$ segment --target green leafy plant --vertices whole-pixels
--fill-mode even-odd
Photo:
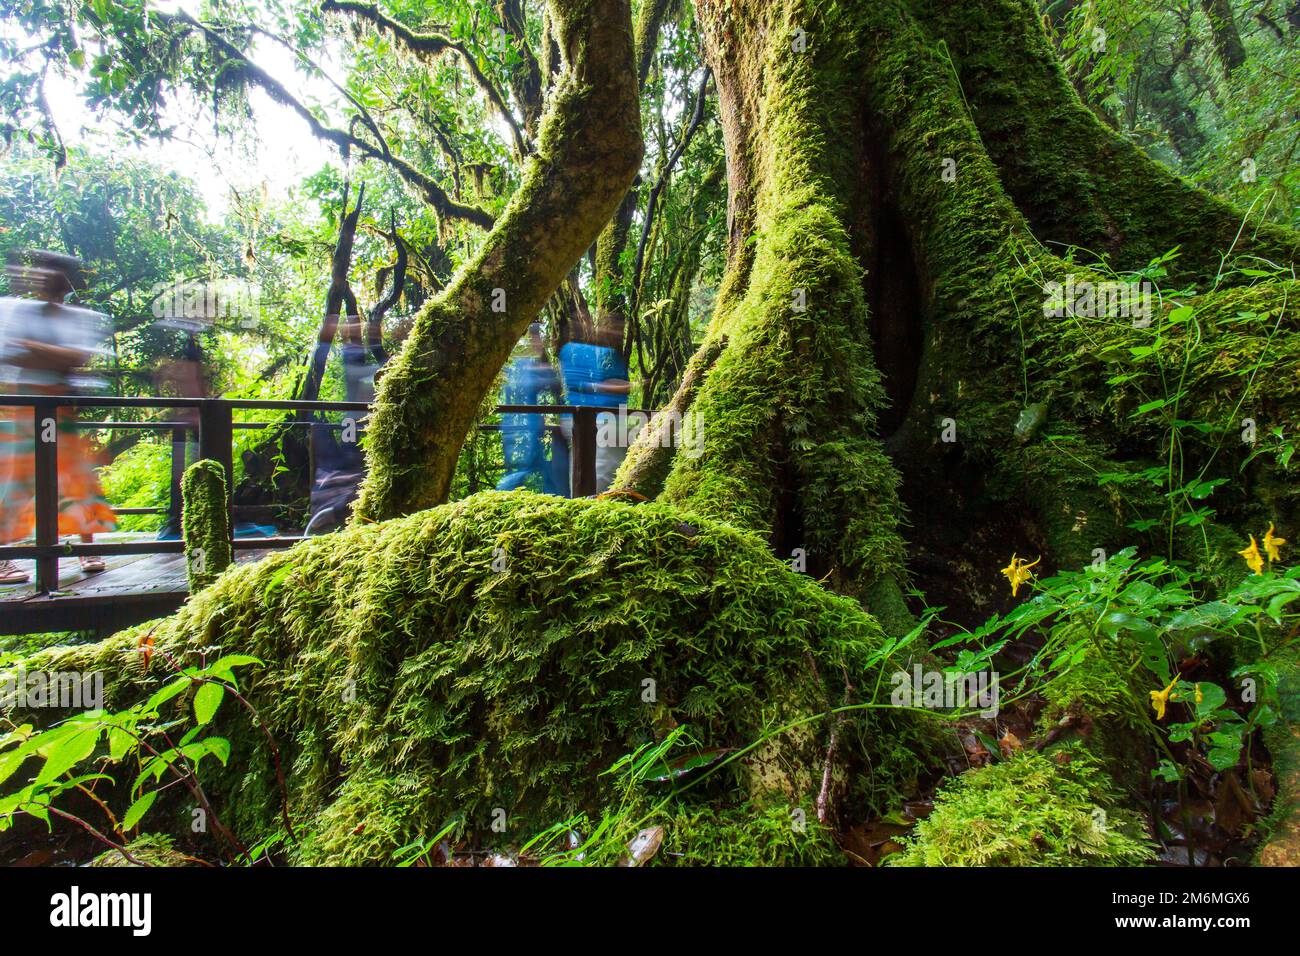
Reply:
[[[210,759],[226,766],[231,748],[229,739],[209,732],[215,716],[228,696],[252,710],[238,688],[235,672],[239,668],[262,663],[254,657],[234,653],[202,666],[173,666],[175,675],[145,700],[122,711],[89,710],[40,730],[29,723],[13,724],[0,740],[0,785],[4,785],[27,766],[40,765],[33,776],[18,779],[0,799],[0,832],[9,829],[19,815],[31,816],[52,828],[52,816],[74,823],[133,863],[125,843],[164,793],[176,785],[188,791],[216,829],[240,857],[249,858],[249,852],[220,821],[201,783],[200,770]],[[94,788],[99,781],[113,782],[114,776],[102,771],[110,766],[130,767],[133,763],[139,768],[128,793],[131,802],[120,818]],[[84,795],[102,812],[107,824],[98,826],[65,803],[74,792]],[[189,707],[178,713],[176,700],[190,693]]]
[[[1171,745],[1185,744],[1219,771],[1236,765],[1253,730],[1276,721],[1275,678],[1266,657],[1279,646],[1277,636],[1292,632],[1300,617],[1289,605],[1300,596],[1300,568],[1274,569],[1247,577],[1219,598],[1201,596],[1191,573],[1160,558],[1141,559],[1131,547],[1081,570],[1064,572],[1035,582],[1035,595],[1006,614],[994,616],[979,628],[939,643],[935,648],[966,642],[986,650],[1030,638],[1039,648],[1019,670],[1003,676],[1004,684],[1016,686],[1012,700],[1039,693],[1051,696],[1054,686],[1069,681],[1076,670],[1102,664],[1089,670],[1089,681],[1107,684],[1096,691],[1115,702],[1129,723],[1145,731],[1164,755],[1157,772],[1163,779],[1178,779],[1187,760],[1177,758]],[[1234,703],[1225,688],[1213,682],[1184,680],[1179,665],[1218,642],[1259,657],[1260,662],[1232,670],[1232,677],[1253,677],[1257,691]],[[1171,704],[1182,705],[1183,719],[1165,718]]]

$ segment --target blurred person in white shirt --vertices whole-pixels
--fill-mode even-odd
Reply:
[[[82,286],[80,261],[73,257],[45,251],[11,252],[7,271],[13,296],[0,299],[0,393],[31,395],[72,395],[95,383],[82,370],[105,350],[111,331],[108,318],[101,313],[66,304],[66,297]],[[76,408],[64,407],[58,412],[58,530],[61,535],[76,535],[89,544],[94,534],[112,531],[117,520],[104,499],[96,469],[98,462],[94,447],[76,429]],[[35,430],[30,408],[0,409],[0,543],[9,544],[33,535],[35,523]],[[0,562],[0,584],[21,583],[29,576],[10,561]],[[82,571],[92,573],[104,570],[104,561],[97,557],[81,558]]]

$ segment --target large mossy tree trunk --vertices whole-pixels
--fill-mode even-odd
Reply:
[[[775,775],[756,765],[734,782],[749,801],[776,790],[784,814],[852,755],[887,774],[908,766],[924,746],[901,731],[865,725],[835,748],[819,719],[861,687],[872,651],[909,621],[902,595],[919,541],[960,535],[993,512],[1015,511],[1058,567],[1134,542],[1121,507],[1098,487],[1095,471],[1132,469],[1168,436],[1132,410],[1161,387],[1158,368],[1138,367],[1115,385],[1104,351],[1149,344],[1151,331],[1108,316],[1045,317],[1044,284],[1105,276],[1064,258],[1061,244],[1086,247],[1129,269],[1180,244],[1176,282],[1200,281],[1201,295],[1179,296],[1207,317],[1252,312],[1228,348],[1200,350],[1186,368],[1180,415],[1217,423],[1246,386],[1244,415],[1295,430],[1300,386],[1294,375],[1243,386],[1242,368],[1265,352],[1279,369],[1300,363],[1300,338],[1285,303],[1300,292],[1296,282],[1217,284],[1223,251],[1283,265],[1296,261],[1300,238],[1282,229],[1244,225],[1238,212],[1162,170],[1094,119],[1067,82],[1028,0],[696,0],[728,150],[730,261],[710,330],[669,407],[693,418],[691,442],[666,448],[648,428],[620,471],[620,484],[659,500],[639,508],[612,501],[564,502],[528,494],[486,495],[393,522],[369,523],[227,573],[154,634],[156,647],[180,652],[222,641],[269,662],[251,690],[278,739],[294,742],[294,802],[317,836],[312,858],[373,862],[438,827],[454,806],[524,808],[538,822],[575,808],[565,788],[673,722],[690,722],[704,747],[751,743],[769,706],[804,722],[808,732],[783,737]],[[522,188],[474,260],[423,313],[381,384],[360,515],[367,520],[414,512],[445,499],[459,448],[512,343],[616,213],[641,157],[631,23],[626,0],[553,0],[551,21],[568,69],[551,99]],[[1244,473],[1245,497],[1272,488],[1222,518],[1296,517],[1295,490],[1258,461]],[[1182,449],[1192,464],[1235,476],[1247,452],[1220,448],[1229,423]],[[135,646],[127,636],[52,662],[111,667]],[[777,564],[800,548],[811,572],[876,615]],[[645,677],[667,685],[653,710],[636,704]],[[273,816],[265,789],[241,795],[252,816]],[[1016,428],[1032,408],[1046,409],[1047,429]],[[134,672],[109,689],[126,699],[138,691]],[[396,813],[369,797],[401,793]],[[1185,323],[1166,332],[1174,348],[1194,323]]]
[[[1125,543],[1117,506],[1099,493],[1093,471],[1113,465],[1116,445],[1160,442],[1159,434],[1129,415],[1149,379],[1112,387],[1100,347],[1139,345],[1145,332],[1125,317],[1043,316],[1046,283],[1108,277],[1063,258],[1066,246],[1086,248],[1118,269],[1135,269],[1176,246],[1170,280],[1209,290],[1188,300],[1209,317],[1250,308],[1271,320],[1296,291],[1293,282],[1270,282],[1251,289],[1212,288],[1228,257],[1286,266],[1300,259],[1300,235],[1258,223],[1158,166],[1096,119],[1071,88],[1029,1],[841,3],[697,0],[717,83],[728,153],[730,264],[708,338],[672,408],[695,413],[704,453],[674,455],[649,428],[619,477],[624,486],[769,535],[779,554],[804,547],[813,566],[834,572],[840,587],[884,602],[905,568],[899,481],[927,513],[912,533],[924,537],[932,520],[959,524],[958,502],[1026,503],[1044,547],[1069,565]],[[1191,373],[1185,407],[1215,421],[1225,394],[1240,394],[1233,364],[1208,362]],[[1016,432],[1023,411],[1045,406],[1052,429],[1075,442],[1069,449]],[[1252,412],[1279,425],[1297,414],[1296,388],[1288,381]],[[1296,352],[1294,321],[1284,316],[1269,353],[1281,364]],[[1269,331],[1264,325],[1248,344],[1262,350]],[[1219,457],[1227,472],[1248,450]],[[961,499],[946,499],[955,482],[963,484]]]
[[[1289,269],[1300,259],[1300,234],[1258,222],[1171,174],[1098,121],[1070,87],[1030,0],[877,0],[832,4],[801,0],[696,0],[719,93],[728,156],[730,261],[709,333],[670,409],[693,417],[694,441],[674,451],[649,427],[620,471],[619,485],[765,535],[780,556],[805,548],[811,570],[862,600],[894,634],[908,620],[899,589],[916,549],[966,548],[990,522],[1018,526],[1003,552],[974,555],[990,571],[1026,536],[1055,566],[1073,568],[1130,544],[1147,544],[1205,564],[1237,528],[1295,524],[1297,489],[1260,460],[1246,467],[1252,449],[1237,438],[1243,417],[1291,432],[1300,422],[1300,392],[1292,374],[1262,385],[1243,368],[1293,369],[1300,356],[1293,305],[1300,286],[1282,279],[1262,282],[1234,270],[1234,264]],[[1216,517],[1225,527],[1144,540],[1129,527],[1135,517],[1161,517],[1168,503],[1159,491],[1103,488],[1099,474],[1133,472],[1156,459],[1177,457],[1185,473],[1232,478],[1238,490]],[[1044,308],[1048,283],[1112,281],[1177,247],[1166,281],[1182,291],[1161,301],[1149,323],[1106,313],[1050,316]],[[1158,363],[1116,368],[1114,355],[1151,347],[1153,328],[1162,329],[1157,346],[1187,359],[1177,389],[1161,381]],[[1176,389],[1181,418],[1211,426],[1185,434],[1138,407]],[[1224,316],[1249,316],[1219,348],[1204,343]],[[1188,305],[1196,317],[1180,327],[1166,322],[1172,308]]]

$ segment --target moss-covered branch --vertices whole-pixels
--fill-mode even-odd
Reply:
[[[417,317],[402,350],[382,376],[367,440],[369,470],[356,513],[370,520],[411,512],[445,499],[459,451],[482,400],[518,338],[609,220],[637,171],[643,152],[628,0],[554,0],[550,13],[567,68],[549,100],[536,153],[528,160],[522,184],[501,219],[472,260]]]

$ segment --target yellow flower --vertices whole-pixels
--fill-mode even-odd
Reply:
[[[1029,581],[1034,577],[1030,569],[1036,566],[1041,560],[1041,556],[1032,563],[1028,563],[1023,559],[1019,559],[1014,553],[1008,566],[999,572],[1007,578],[1010,584],[1013,597],[1017,596],[1018,590],[1020,585]]]
[[[1151,704],[1156,713],[1156,720],[1163,720],[1171,692],[1180,679],[1180,675],[1176,675],[1169,685],[1161,691],[1154,691],[1150,692]]]
[[[1254,536],[1250,534],[1250,543],[1249,547],[1238,552],[1244,559],[1249,568],[1257,575],[1263,574],[1264,564],[1264,559],[1259,550],[1257,542]]]
[[[1280,546],[1287,543],[1285,539],[1278,537],[1274,534],[1274,525],[1270,522],[1270,526],[1263,539],[1263,545],[1270,561],[1280,561]]]

